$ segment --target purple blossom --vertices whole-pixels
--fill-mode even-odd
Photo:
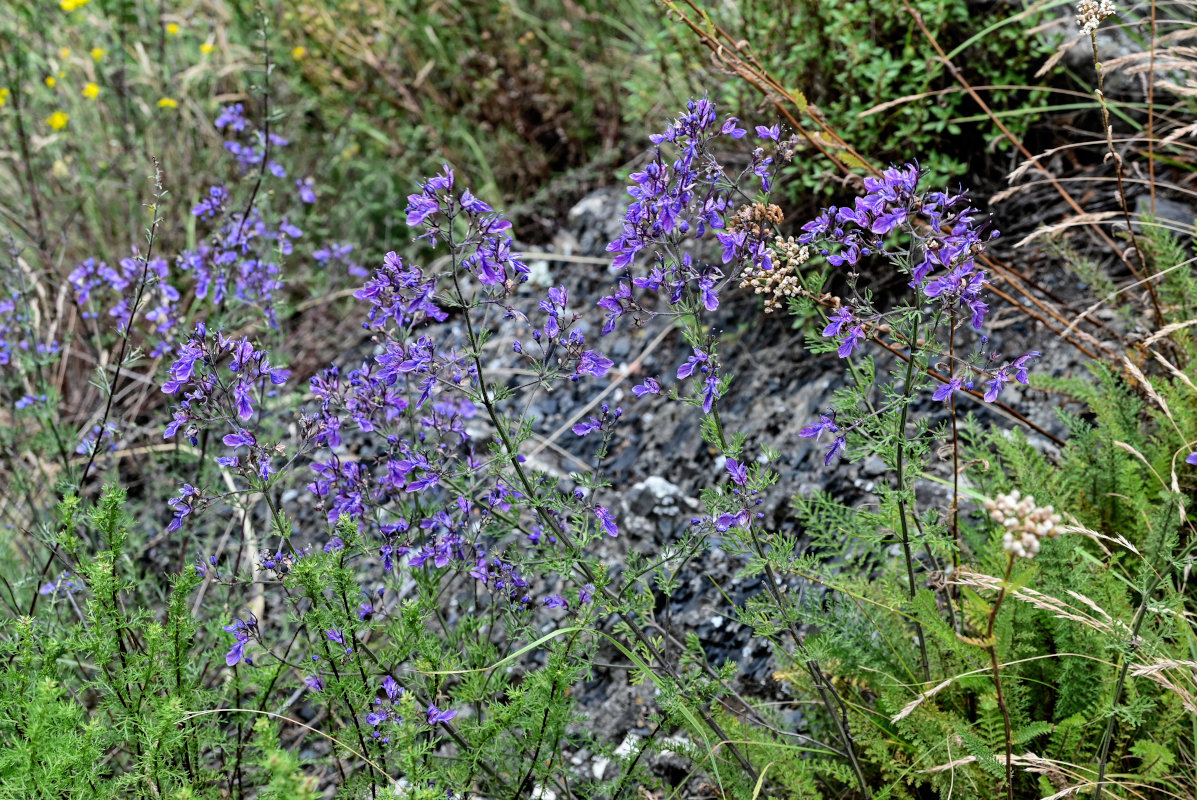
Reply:
[[[589,420],[575,424],[572,428],[574,434],[580,437],[585,437],[591,433],[601,429],[602,423],[594,417],[590,417]]]
[[[840,358],[847,358],[852,354],[853,350],[861,348],[860,340],[864,338],[864,332],[862,326],[858,325],[854,325],[848,329],[847,333],[841,341],[837,353]]]
[[[596,505],[594,508],[595,515],[600,522],[603,529],[610,537],[617,537],[619,532],[615,520],[613,513],[601,505]]]
[[[596,351],[592,350],[587,350],[583,352],[576,369],[576,375],[590,375],[596,377],[602,377],[613,367],[614,362]]]
[[[564,598],[559,594],[553,594],[544,598],[544,605],[548,608],[563,608],[568,610],[568,604]]]
[[[730,513],[721,514],[715,521],[715,527],[718,532],[723,533],[733,527],[738,527],[747,528],[750,522],[748,510],[742,510],[734,514]]]
[[[698,367],[710,359],[707,353],[697,348],[693,348],[693,354],[677,371],[677,378],[680,380],[690,377]]]
[[[736,459],[728,458],[725,464],[726,469],[732,481],[741,487],[746,485],[748,477],[747,467],[739,463]]]
[[[855,317],[851,306],[845,306],[836,310],[829,318],[829,324],[822,330],[822,336],[826,338],[832,338],[840,336],[845,326],[855,322]]]
[[[324,690],[325,685],[322,679],[317,675],[309,675],[304,678],[304,682],[308,687],[311,690],[315,692],[320,692]]]
[[[780,136],[780,130],[779,125],[776,124],[770,127],[762,126],[756,126],[755,130],[758,137],[769,140],[778,141]]]
[[[1029,366],[1030,361],[1043,355],[1038,351],[1031,351],[1017,358],[1010,364],[1009,369],[1014,371],[1014,379],[1018,382],[1024,385],[1028,384],[1027,370]]]
[[[243,446],[252,447],[257,444],[256,438],[249,432],[243,429],[238,429],[235,433],[226,435],[223,439],[223,443],[229,447],[236,447]]]
[[[1197,465],[1197,452],[1195,452],[1187,456],[1185,460],[1187,464],[1193,465]]]
[[[846,448],[846,436],[841,436],[834,439],[830,445],[826,448],[825,462],[825,466],[830,466],[830,464],[835,458],[843,453]]]
[[[429,705],[427,712],[427,723],[431,726],[441,723],[446,723],[456,717],[458,712],[455,710],[440,710],[434,705]]]
[[[633,387],[632,391],[638,397],[642,397],[648,394],[659,395],[661,392],[661,387],[658,381],[654,378],[648,376],[642,384]]]
[[[711,413],[715,400],[720,396],[719,389],[719,379],[716,373],[712,370],[708,375],[703,384],[703,399],[702,406],[704,413],[709,414]]]
[[[963,386],[964,378],[956,377],[937,387],[933,394],[933,400],[943,402],[947,402],[952,396],[957,391]]]
[[[1003,367],[993,374],[992,380],[986,386],[986,390],[984,398],[987,402],[995,402],[1007,383],[1009,382],[1010,378],[1006,371],[1009,367]]]
[[[226,656],[226,664],[231,667],[235,665],[244,659],[249,663],[253,663],[245,655],[245,649],[251,638],[257,631],[257,618],[249,611],[245,612],[246,618],[239,616],[233,619],[230,625],[222,626],[223,630],[235,636],[235,641]]]
[[[799,436],[819,440],[824,432],[835,433],[841,431],[836,422],[836,415],[834,411],[829,414],[820,416],[819,422],[806,427],[800,431]]]

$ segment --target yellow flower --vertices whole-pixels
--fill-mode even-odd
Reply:
[[[301,60],[305,57],[307,52],[305,47],[301,46],[298,46],[292,49],[291,54],[292,58],[296,60]]]
[[[45,85],[51,88],[55,87],[57,81],[54,76],[47,76],[45,79]]]
[[[99,47],[95,47],[89,52],[94,62],[98,63],[103,59],[106,54],[106,49]]]
[[[59,52],[60,58],[64,60],[70,57],[71,51],[70,47],[62,47]]]
[[[67,126],[69,119],[69,115],[61,111],[56,111],[46,119],[46,123],[54,130],[57,131],[61,130]]]
[[[173,109],[178,107],[178,102],[174,99],[168,97],[164,97],[158,100],[157,105],[160,108],[169,108]]]
[[[61,0],[60,5],[62,9],[69,12],[81,8],[87,4],[91,0]]]
[[[4,87],[0,87],[0,107],[6,104],[10,92],[8,88]]]
[[[166,32],[170,35],[174,36],[179,34],[180,30],[180,26],[176,23],[168,23],[166,26]]]
[[[210,54],[215,50],[215,46],[210,42],[205,42],[200,45],[200,50],[202,54],[206,55]]]
[[[100,91],[99,87],[94,83],[88,82],[83,88],[81,92],[82,96],[88,99],[95,99],[98,95]]]

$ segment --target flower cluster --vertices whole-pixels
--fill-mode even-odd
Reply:
[[[226,664],[232,667],[244,660],[246,664],[252,665],[253,661],[245,652],[247,646],[253,639],[260,638],[260,633],[256,616],[251,612],[245,611],[240,615],[235,617],[229,625],[222,626],[223,630],[233,635],[235,639],[226,656]]]
[[[198,444],[198,433],[201,428],[214,423],[227,423],[235,430],[223,437],[224,444],[236,450],[247,449],[244,461],[237,455],[220,457],[217,461],[222,465],[252,472],[265,482],[273,472],[270,463],[274,449],[259,443],[255,435],[233,420],[247,421],[254,416],[255,398],[259,405],[269,386],[283,385],[289,375],[289,370],[271,367],[267,351],[256,349],[248,339],[232,339],[219,332],[210,337],[203,323],[199,323],[193,336],[179,348],[162,391],[168,394],[185,393],[164,433],[164,438],[174,438],[181,430],[193,445]],[[222,374],[217,367],[227,360],[227,375]]]
[[[731,213],[733,196],[741,179],[749,175],[759,178],[762,191],[770,191],[773,160],[761,147],[753,151],[749,164],[733,180],[711,153],[712,143],[720,137],[743,138],[747,133],[732,116],[719,123],[715,106],[706,99],[689,102],[687,109],[665,132],[650,137],[656,146],[649,153],[649,164],[630,176],[634,184],[627,189],[633,199],[624,216],[622,234],[607,247],[614,255],[612,270],[629,274],[641,251],[652,255],[648,274],[618,280],[615,292],[598,301],[607,314],[602,333],[612,332],[619,318],[630,313],[648,315],[652,313],[634,294],[632,287],[664,294],[671,306],[678,306],[689,295],[697,296],[708,311],[719,307],[718,287],[727,274],[733,274],[748,263],[762,270],[772,269],[772,254],[767,244],[773,232],[771,225],[780,212],[773,206],[758,204]],[[698,265],[680,246],[687,239],[702,239],[711,230],[720,245],[722,267]],[[758,137],[776,142],[779,132],[761,127]],[[670,144],[675,157],[667,157],[663,143]]]
[[[11,290],[6,296],[0,296],[0,366],[11,366],[21,353],[35,353],[42,355],[57,353],[59,349],[58,341],[44,343],[39,341],[31,319],[26,310],[22,293]]]
[[[752,266],[746,267],[742,274],[741,288],[752,288],[756,294],[765,294],[765,314],[784,308],[787,299],[798,296],[801,287],[798,268],[809,259],[809,247],[799,244],[791,237],[773,244],[773,268],[769,270]]]
[[[168,266],[165,259],[155,258],[147,262],[135,252],[132,256],[121,260],[115,268],[91,258],[84,260],[68,275],[68,280],[75,292],[77,306],[85,309],[82,315],[85,319],[98,317],[97,307],[104,307],[106,315],[116,321],[118,329],[123,329],[131,323],[132,303],[141,288],[143,274],[147,285],[142,295],[142,303],[149,301],[145,319],[151,324],[155,340],[149,355],[156,357],[170,352],[176,330],[180,322],[178,314],[180,293],[168,280]]]
[[[513,342],[513,351],[525,357],[544,370],[567,369],[571,371],[570,379],[577,382],[583,374],[602,378],[615,363],[596,350],[586,348],[586,337],[575,325],[580,317],[577,313],[568,313],[569,298],[567,290],[562,286],[550,288],[543,299],[539,301],[538,308],[547,316],[541,328],[533,327],[528,317],[513,307],[507,306],[507,316],[518,319],[532,327],[531,346],[518,339]],[[531,351],[533,346],[537,348],[536,354]]]
[[[1117,13],[1111,0],[1079,0],[1076,6],[1077,10],[1076,23],[1081,29],[1083,34],[1090,35],[1094,34],[1101,22]]]
[[[371,736],[383,744],[390,743],[390,736],[385,733],[387,727],[402,724],[403,718],[396,710],[405,691],[392,676],[388,675],[383,678],[381,685],[383,696],[375,697],[372,710],[366,714],[365,722],[373,728]]]
[[[975,260],[989,241],[997,236],[968,204],[965,191],[954,195],[937,191],[919,191],[920,172],[917,163],[886,169],[882,176],[865,178],[866,195],[856,198],[853,208],[828,207],[814,220],[803,225],[798,242],[819,245],[823,256],[834,266],[856,267],[862,258],[874,254],[886,255],[897,261],[906,247],[891,252],[886,238],[893,232],[902,231],[910,237],[916,257],[907,262],[899,262],[910,276],[909,285],[950,312],[959,307],[966,311],[974,327],[980,329],[988,307],[979,294],[987,282],[984,272],[978,269]]]
[[[1005,550],[1015,556],[1032,559],[1039,551],[1042,539],[1059,536],[1062,517],[1050,506],[1038,506],[1032,495],[1022,496],[1018,489],[985,501],[983,505],[992,520],[1004,528],[1003,545]]]
[[[249,141],[244,143],[236,140],[225,141],[224,148],[234,156],[242,173],[245,174],[260,167],[266,158],[266,170],[274,176],[280,178],[286,177],[286,170],[281,164],[267,158],[267,146],[281,148],[287,145],[288,141],[274,134],[267,135],[253,128],[250,122],[245,116],[243,103],[237,103],[222,108],[214,123],[215,127],[225,129]],[[310,187],[301,184],[300,191],[310,191]]]

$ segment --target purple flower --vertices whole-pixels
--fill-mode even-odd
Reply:
[[[592,603],[595,590],[594,584],[585,584],[579,591],[579,600],[581,604],[586,605]]]
[[[825,460],[825,466],[829,466],[832,461],[838,456],[841,455],[846,448],[846,436],[841,436],[834,439],[826,451]]]
[[[733,527],[738,527],[747,528],[749,524],[749,512],[746,510],[741,510],[735,514],[725,513],[719,516],[715,521],[715,527],[718,532],[725,532]]]
[[[327,629],[325,632],[326,638],[330,641],[345,647],[346,654],[352,653],[352,648],[346,645],[345,638],[341,630],[339,629]]]
[[[1193,465],[1197,465],[1197,452],[1195,452],[1187,456],[1185,460],[1187,464]]]
[[[1000,394],[1003,390],[1005,385],[1010,379],[1006,371],[1009,367],[1003,367],[993,374],[993,378],[987,385],[984,399],[988,402],[995,402]]]
[[[779,141],[780,131],[779,125],[774,125],[770,127],[762,126],[756,126],[756,133],[758,137],[775,141]]]
[[[304,678],[304,683],[313,691],[318,692],[322,691],[325,687],[324,683],[318,675],[309,675]]]
[[[591,433],[601,429],[602,425],[600,421],[594,417],[590,417],[588,421],[584,421],[574,425],[572,429],[575,434],[580,437],[585,437]]]
[[[644,383],[633,387],[632,391],[638,397],[642,397],[647,394],[659,395],[661,391],[661,387],[659,383],[656,379],[650,377],[645,379]]]
[[[739,119],[735,117],[729,117],[724,123],[721,129],[721,134],[730,136],[736,139],[742,138],[746,135],[747,131],[738,125]]]
[[[822,332],[822,336],[828,338],[833,338],[839,336],[843,332],[844,326],[854,322],[855,317],[851,306],[844,306],[833,313],[829,318],[829,323]]]
[[[864,336],[863,328],[859,325],[854,325],[848,329],[847,333],[841,341],[837,353],[840,358],[846,358],[850,356],[854,349],[858,349],[862,347],[860,341]]]
[[[427,721],[429,725],[435,725],[439,723],[445,723],[455,718],[458,712],[455,710],[440,710],[434,705],[429,705],[427,712]]]
[[[407,224],[412,227],[421,225],[431,216],[440,211],[440,207],[436,199],[414,194],[408,196],[409,205],[406,210],[407,216]]]
[[[245,612],[249,617],[248,621],[240,617],[235,618],[230,625],[222,626],[223,630],[234,635],[236,640],[226,656],[226,664],[231,667],[244,660],[251,664],[251,660],[245,657],[245,647],[249,643],[252,633],[257,627],[257,620],[251,613]]]
[[[560,594],[553,594],[544,598],[544,605],[548,608],[564,608],[568,610],[568,604]]]
[[[719,379],[715,372],[712,370],[704,382],[703,389],[703,401],[702,406],[704,413],[710,414],[712,410],[714,402],[719,397]]]
[[[601,523],[604,531],[610,536],[617,537],[619,532],[613,514],[606,507],[597,504],[594,509],[595,515]]]
[[[1014,360],[1008,368],[1015,371],[1014,379],[1018,382],[1024,385],[1028,385],[1027,369],[1031,360],[1040,357],[1042,354],[1038,351],[1031,351]]]
[[[591,375],[595,377],[603,377],[610,369],[614,364],[613,360],[608,359],[601,354],[593,350],[586,350],[583,353],[576,370],[576,375]]]
[[[836,423],[836,414],[833,410],[829,415],[820,415],[820,421],[801,430],[799,435],[804,438],[819,439],[824,432],[836,433],[840,430]]]
[[[382,687],[388,698],[392,703],[397,700],[404,690],[398,684],[392,676],[386,675],[382,682]]]
[[[693,354],[677,371],[677,378],[680,380],[690,377],[694,372],[696,368],[703,363],[708,361],[709,357],[707,353],[697,348],[693,348]]]
[[[243,429],[238,429],[235,433],[226,435],[223,439],[223,443],[229,447],[234,447],[243,446],[252,447],[257,444],[256,439],[252,434]]]
[[[747,467],[739,463],[736,459],[728,458],[725,465],[728,473],[732,481],[740,486],[744,486],[748,478]]]
[[[933,400],[943,402],[947,402],[955,392],[959,390],[964,382],[964,378],[953,378],[948,382],[937,387],[933,395]]]

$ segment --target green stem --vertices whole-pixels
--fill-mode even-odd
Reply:
[[[989,615],[986,634],[987,646],[998,704],[1003,717],[1006,761],[1006,788],[1007,800],[1013,800],[1013,779],[1012,758],[1013,742],[1011,721],[1003,692],[995,643],[993,639],[997,614],[1005,598],[1012,573],[1014,562],[1014,554],[1009,554],[1003,582],[996,601]]]
[[[909,586],[909,592],[911,600],[915,599],[917,593],[907,517],[907,505],[905,497],[905,432],[909,406],[913,388],[913,374],[917,358],[919,325],[916,321],[910,344],[910,357],[907,361],[899,423],[897,430],[897,451],[896,458],[897,498],[900,522],[900,532]],[[920,658],[924,680],[930,683],[929,661],[923,628],[916,619],[915,624],[920,651]]]

